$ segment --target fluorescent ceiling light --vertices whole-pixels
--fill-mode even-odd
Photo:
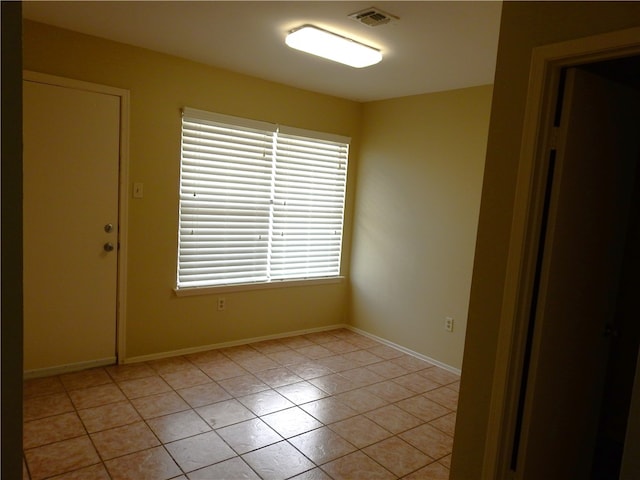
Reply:
[[[292,31],[288,35],[285,41],[287,45],[295,49],[325,58],[357,68],[366,67],[377,63],[382,60],[382,53],[376,49],[350,39],[310,25],[305,25]]]

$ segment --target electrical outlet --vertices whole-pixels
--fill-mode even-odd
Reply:
[[[451,317],[446,317],[445,320],[444,326],[445,330],[449,332],[453,332],[454,323],[454,319]]]
[[[224,311],[226,308],[226,301],[225,297],[218,297],[217,300],[217,310],[220,311]]]

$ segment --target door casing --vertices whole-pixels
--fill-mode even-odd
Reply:
[[[640,55],[640,28],[633,28],[539,47],[533,49],[516,188],[499,330],[482,475],[482,479],[507,479],[509,475],[513,436],[518,407],[518,398],[523,369],[522,361],[526,347],[529,310],[534,293],[536,261],[540,242],[545,195],[549,148],[552,143],[553,122],[562,70],[568,67],[631,56]]]
[[[23,80],[117,96],[120,100],[120,125],[119,168],[118,203],[119,241],[118,262],[116,310],[116,355],[118,363],[123,363],[126,359],[126,299],[127,285],[128,217],[129,179],[129,124],[130,94],[128,90],[32,71],[23,71]],[[63,372],[54,367],[45,371],[38,371],[34,376],[57,374]]]

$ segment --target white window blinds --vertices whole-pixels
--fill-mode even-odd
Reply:
[[[183,113],[182,136],[178,270],[177,288],[230,285],[293,279],[339,276],[348,152],[348,138],[306,131],[185,108]]]

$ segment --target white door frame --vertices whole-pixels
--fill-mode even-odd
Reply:
[[[530,307],[533,295],[534,277],[539,242],[552,128],[561,70],[566,67],[636,55],[640,55],[640,28],[634,28],[533,48],[515,195],[514,206],[496,355],[482,475],[483,479],[510,479],[510,462],[522,368],[522,360],[525,350]]]
[[[118,239],[119,245],[117,265],[118,273],[117,277],[116,302],[116,357],[119,364],[123,363],[126,358],[126,314],[128,237],[129,159],[129,126],[130,92],[124,89],[86,82],[78,80],[25,70],[23,74],[23,80],[104,94],[112,95],[120,98],[120,126],[119,175],[118,222],[119,220]]]

